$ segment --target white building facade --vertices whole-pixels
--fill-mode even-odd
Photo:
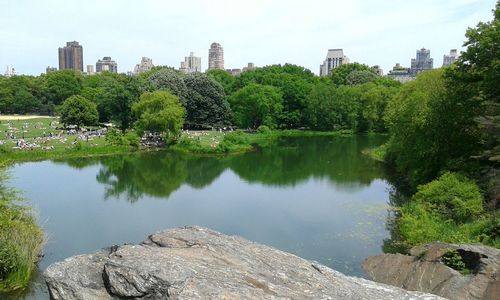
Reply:
[[[449,55],[443,55],[443,67],[448,66],[454,63],[458,58],[458,54],[457,49],[451,49]]]
[[[146,57],[142,57],[141,62],[135,66],[134,71],[133,73],[137,75],[145,72],[151,70],[154,66],[151,58]]]
[[[190,55],[186,57],[184,61],[180,63],[180,69],[179,69],[182,73],[189,74],[187,73],[201,72],[201,57],[195,57],[194,52],[190,52]]]
[[[343,54],[343,49],[329,49],[325,60],[320,66],[320,76],[326,76],[330,74],[331,70],[343,64],[348,64],[349,62],[349,58]]]
[[[213,44],[212,42],[210,49],[209,48],[208,63],[208,69],[220,69],[224,70],[224,51],[222,47],[219,43],[214,42]]]

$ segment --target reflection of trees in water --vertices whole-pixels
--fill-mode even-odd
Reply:
[[[315,137],[313,138],[286,138],[278,140],[257,151],[235,156],[194,156],[168,152],[162,152],[104,157],[99,159],[102,166],[96,180],[106,186],[106,198],[125,195],[130,202],[136,201],[144,195],[167,198],[184,183],[196,188],[202,188],[209,185],[227,169],[232,169],[242,180],[274,186],[293,186],[312,177],[329,179],[338,189],[357,190],[363,186],[368,185],[376,178],[384,178],[384,171],[378,163],[360,153],[363,149],[379,145],[385,139],[378,137],[357,137],[347,138]],[[89,165],[97,162],[93,160],[68,161],[69,165],[79,168],[84,167],[86,161]]]
[[[384,253],[407,253],[409,249],[401,237],[399,233],[398,220],[400,216],[400,212],[397,208],[401,207],[404,204],[409,201],[409,192],[405,186],[399,186],[393,183],[393,187],[391,189],[389,193],[389,203],[394,209],[388,211],[388,215],[386,219],[386,228],[390,233],[390,238],[384,240],[383,242],[382,249]],[[404,184],[402,181],[398,180],[399,184]],[[388,177],[395,179],[392,175]]]
[[[362,150],[381,142],[380,138],[374,137],[333,138],[329,137],[316,137],[314,138],[287,138],[279,140],[275,145],[264,148],[258,152],[250,153],[237,159],[232,160],[230,166],[240,177],[249,182],[256,182],[269,185],[286,186],[293,186],[312,177],[329,179],[337,187],[350,189],[369,184],[375,179],[385,177],[380,164],[361,154]]]

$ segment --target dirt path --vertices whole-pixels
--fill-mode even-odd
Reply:
[[[15,120],[24,120],[42,118],[54,118],[50,116],[46,116],[28,115],[0,115],[0,121]]]

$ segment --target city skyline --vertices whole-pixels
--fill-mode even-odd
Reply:
[[[408,65],[416,50],[424,47],[432,50],[435,66],[441,66],[443,55],[456,48],[460,53],[466,29],[491,18],[495,0],[461,0],[436,2],[425,0],[417,6],[412,1],[365,3],[359,0],[347,3],[334,1],[317,1],[310,3],[299,1],[276,1],[269,3],[260,0],[250,3],[239,1],[214,1],[210,3],[193,0],[193,13],[187,17],[182,14],[181,3],[165,3],[158,1],[146,1],[128,5],[114,18],[103,18],[103,7],[110,9],[119,7],[119,1],[73,3],[79,7],[78,16],[71,12],[71,1],[52,0],[41,3],[34,1],[23,0],[13,2],[0,0],[0,9],[5,13],[0,22],[2,45],[0,49],[0,66],[14,66],[19,74],[39,75],[44,72],[47,66],[57,66],[58,62],[53,50],[69,41],[77,40],[84,48],[84,65],[91,64],[106,55],[112,56],[120,66],[120,72],[133,71],[136,64],[144,56],[152,58],[156,65],[178,66],[180,58],[190,51],[201,54],[203,72],[208,68],[208,47],[216,40],[224,49],[225,68],[238,68],[251,61],[259,66],[288,63],[304,66],[318,75],[318,66],[323,60],[327,49],[342,47],[351,61],[371,65],[380,65],[386,73],[396,63]],[[334,7],[341,3],[344,9],[327,11],[323,7]],[[426,6],[425,14],[416,9],[421,6]],[[139,10],[147,13],[135,14]]]

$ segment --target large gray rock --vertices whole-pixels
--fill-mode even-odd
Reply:
[[[410,290],[428,292],[452,299],[500,299],[500,250],[481,245],[433,243],[428,245],[411,248],[410,255],[392,254],[384,254],[367,258],[363,263],[363,267],[370,277],[375,281],[392,285]],[[468,267],[472,272],[468,274],[464,274],[449,267],[442,263],[442,255],[451,250],[456,250]]]
[[[152,235],[140,245],[131,245],[117,246],[88,255],[76,256],[50,266],[44,274],[52,299],[241,299],[422,299],[442,299],[434,295],[406,291],[402,289],[344,275],[317,263],[308,261],[291,254],[287,253],[234,236],[229,236],[200,227],[188,227],[164,231]]]

